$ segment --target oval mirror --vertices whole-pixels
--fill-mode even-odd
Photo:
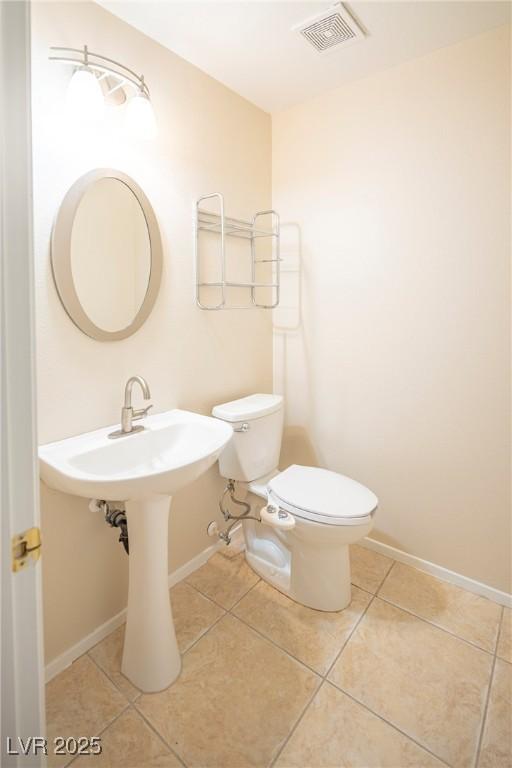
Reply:
[[[135,332],[147,318],[155,302],[161,278],[162,258],[160,235],[155,215],[147,198],[137,183],[121,172],[99,168],[83,176],[70,188],[61,205],[53,230],[51,255],[54,278],[59,296],[70,318],[84,333],[98,340],[116,340],[125,338]]]

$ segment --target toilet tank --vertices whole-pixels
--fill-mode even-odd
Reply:
[[[215,406],[212,410],[212,415],[230,423],[234,431],[233,437],[219,457],[219,467],[221,475],[227,479],[248,482],[255,480],[278,468],[283,426],[283,399],[281,395],[254,394],[243,398]]]

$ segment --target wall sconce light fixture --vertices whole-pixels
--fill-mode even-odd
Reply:
[[[75,68],[68,87],[68,104],[74,115],[80,119],[93,120],[101,116],[106,101],[122,103],[128,99],[126,107],[126,126],[129,134],[135,138],[151,139],[155,137],[157,132],[156,120],[150,98],[149,90],[143,75],[138,75],[127,67],[109,58],[90,52],[86,45],[82,49],[55,47],[51,48],[50,60],[71,65]]]

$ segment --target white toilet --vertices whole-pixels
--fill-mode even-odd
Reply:
[[[349,545],[368,535],[379,500],[368,488],[345,476],[322,468],[293,465],[282,472],[278,470],[283,424],[283,399],[280,395],[255,394],[213,407],[212,415],[230,423],[234,430],[234,436],[219,458],[220,474],[227,479],[236,481],[265,501],[260,512],[262,522],[243,520],[247,562],[260,576],[279,590],[298,602],[318,610],[337,611],[346,607],[351,601]]]

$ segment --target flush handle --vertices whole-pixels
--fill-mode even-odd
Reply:
[[[234,428],[233,432],[243,432],[241,433],[247,432],[250,428],[250,424],[246,422],[244,422],[240,427]]]

